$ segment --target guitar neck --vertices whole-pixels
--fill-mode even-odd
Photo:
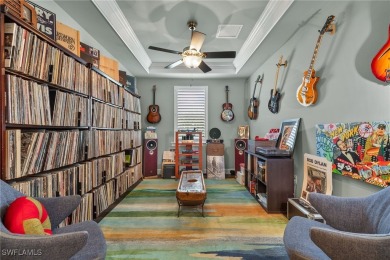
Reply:
[[[229,103],[228,98],[228,93],[229,89],[228,91],[228,86],[226,86],[226,100],[227,102],[225,103]]]
[[[153,89],[153,107],[155,104],[155,97],[156,87],[154,84]]]
[[[322,40],[323,34],[320,34],[320,36],[318,38],[313,54],[311,61],[306,78],[306,81],[310,81],[310,77],[311,78],[314,65],[314,64],[316,60],[319,48]]]

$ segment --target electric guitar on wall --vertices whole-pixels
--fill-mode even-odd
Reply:
[[[318,51],[323,35],[330,30],[329,30],[335,17],[336,16],[330,15],[327,19],[323,27],[320,31],[320,34],[317,41],[310,65],[308,70],[304,72],[303,80],[302,83],[297,90],[296,96],[299,103],[306,107],[312,105],[316,103],[318,97],[316,87],[316,85],[320,78],[315,76],[315,71],[313,67],[318,53]],[[333,30],[334,33],[334,27]]]
[[[385,82],[390,83],[390,23],[389,26],[389,37],[387,41],[384,45],[375,56],[372,61],[371,66],[372,71],[375,77],[380,80]]]
[[[157,105],[155,105],[155,99],[156,85],[154,85],[153,88],[153,105],[150,105],[149,108],[149,112],[147,116],[147,121],[152,124],[159,123],[161,120],[161,116],[159,112],[159,106]]]
[[[277,65],[276,63],[277,69],[276,75],[274,88],[275,89],[271,90],[271,95],[268,105],[269,110],[273,113],[278,113],[279,109],[279,102],[281,94],[278,92],[277,87],[279,70],[281,66],[287,67],[287,61],[286,59],[282,64],[283,56],[281,56],[278,63]]]
[[[255,83],[253,94],[251,99],[250,100],[250,104],[248,108],[248,117],[252,120],[257,119],[258,115],[258,111],[259,101],[255,96],[255,94],[257,83],[262,83],[264,76],[259,75]]]
[[[226,86],[226,103],[223,104],[223,110],[221,114],[221,119],[224,121],[228,122],[233,120],[234,118],[234,114],[232,110],[232,106],[233,107],[231,103],[229,103],[228,99],[228,95],[229,89],[228,91],[228,86]]]

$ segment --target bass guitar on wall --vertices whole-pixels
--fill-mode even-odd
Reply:
[[[250,98],[250,103],[248,109],[248,117],[252,120],[253,120],[257,119],[258,115],[259,100],[255,97],[255,94],[257,83],[262,83],[264,76],[259,75],[255,82],[255,84],[253,94],[251,100]]]
[[[375,77],[380,80],[385,82],[390,83],[390,23],[389,25],[389,29],[388,34],[389,34],[387,42],[384,45],[375,56],[372,61],[371,66],[372,71]]]
[[[147,116],[147,121],[152,124],[159,123],[161,120],[161,116],[159,112],[159,106],[157,105],[155,105],[155,99],[156,85],[154,85],[153,88],[153,105],[150,105],[149,108],[149,112]]]
[[[324,33],[332,31],[334,34],[334,27],[330,30],[332,23],[334,20],[335,16],[331,15],[327,19],[323,27],[319,32],[320,32],[311,61],[310,65],[308,70],[304,72],[303,80],[297,91],[296,95],[298,102],[302,105],[306,107],[312,105],[316,103],[318,97],[316,87],[316,85],[320,78],[315,76],[315,71],[313,67],[318,54],[318,50],[322,40]]]
[[[233,120],[234,118],[234,114],[232,110],[233,105],[228,101],[228,94],[229,90],[227,85],[226,88],[226,103],[223,104],[223,110],[221,114],[221,119],[224,121],[228,122]]]
[[[287,60],[285,60],[282,64],[283,56],[281,56],[278,63],[277,65],[276,63],[277,69],[276,75],[274,88],[275,89],[271,90],[271,95],[268,105],[269,110],[273,113],[278,113],[279,109],[279,102],[281,94],[280,93],[277,89],[278,78],[279,70],[281,66],[287,67]]]

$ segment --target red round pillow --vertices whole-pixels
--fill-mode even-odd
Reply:
[[[4,218],[4,224],[7,229],[11,232],[20,234],[41,235],[52,235],[50,220],[46,210],[42,204],[38,201],[30,197],[20,197],[13,201],[7,209]]]

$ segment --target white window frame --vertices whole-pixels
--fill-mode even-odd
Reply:
[[[174,132],[176,132],[178,128],[178,124],[177,119],[178,119],[177,102],[177,97],[178,91],[183,90],[189,89],[196,90],[204,90],[205,92],[205,102],[204,106],[205,112],[205,127],[204,132],[202,138],[203,142],[205,142],[208,130],[208,86],[174,86]]]

